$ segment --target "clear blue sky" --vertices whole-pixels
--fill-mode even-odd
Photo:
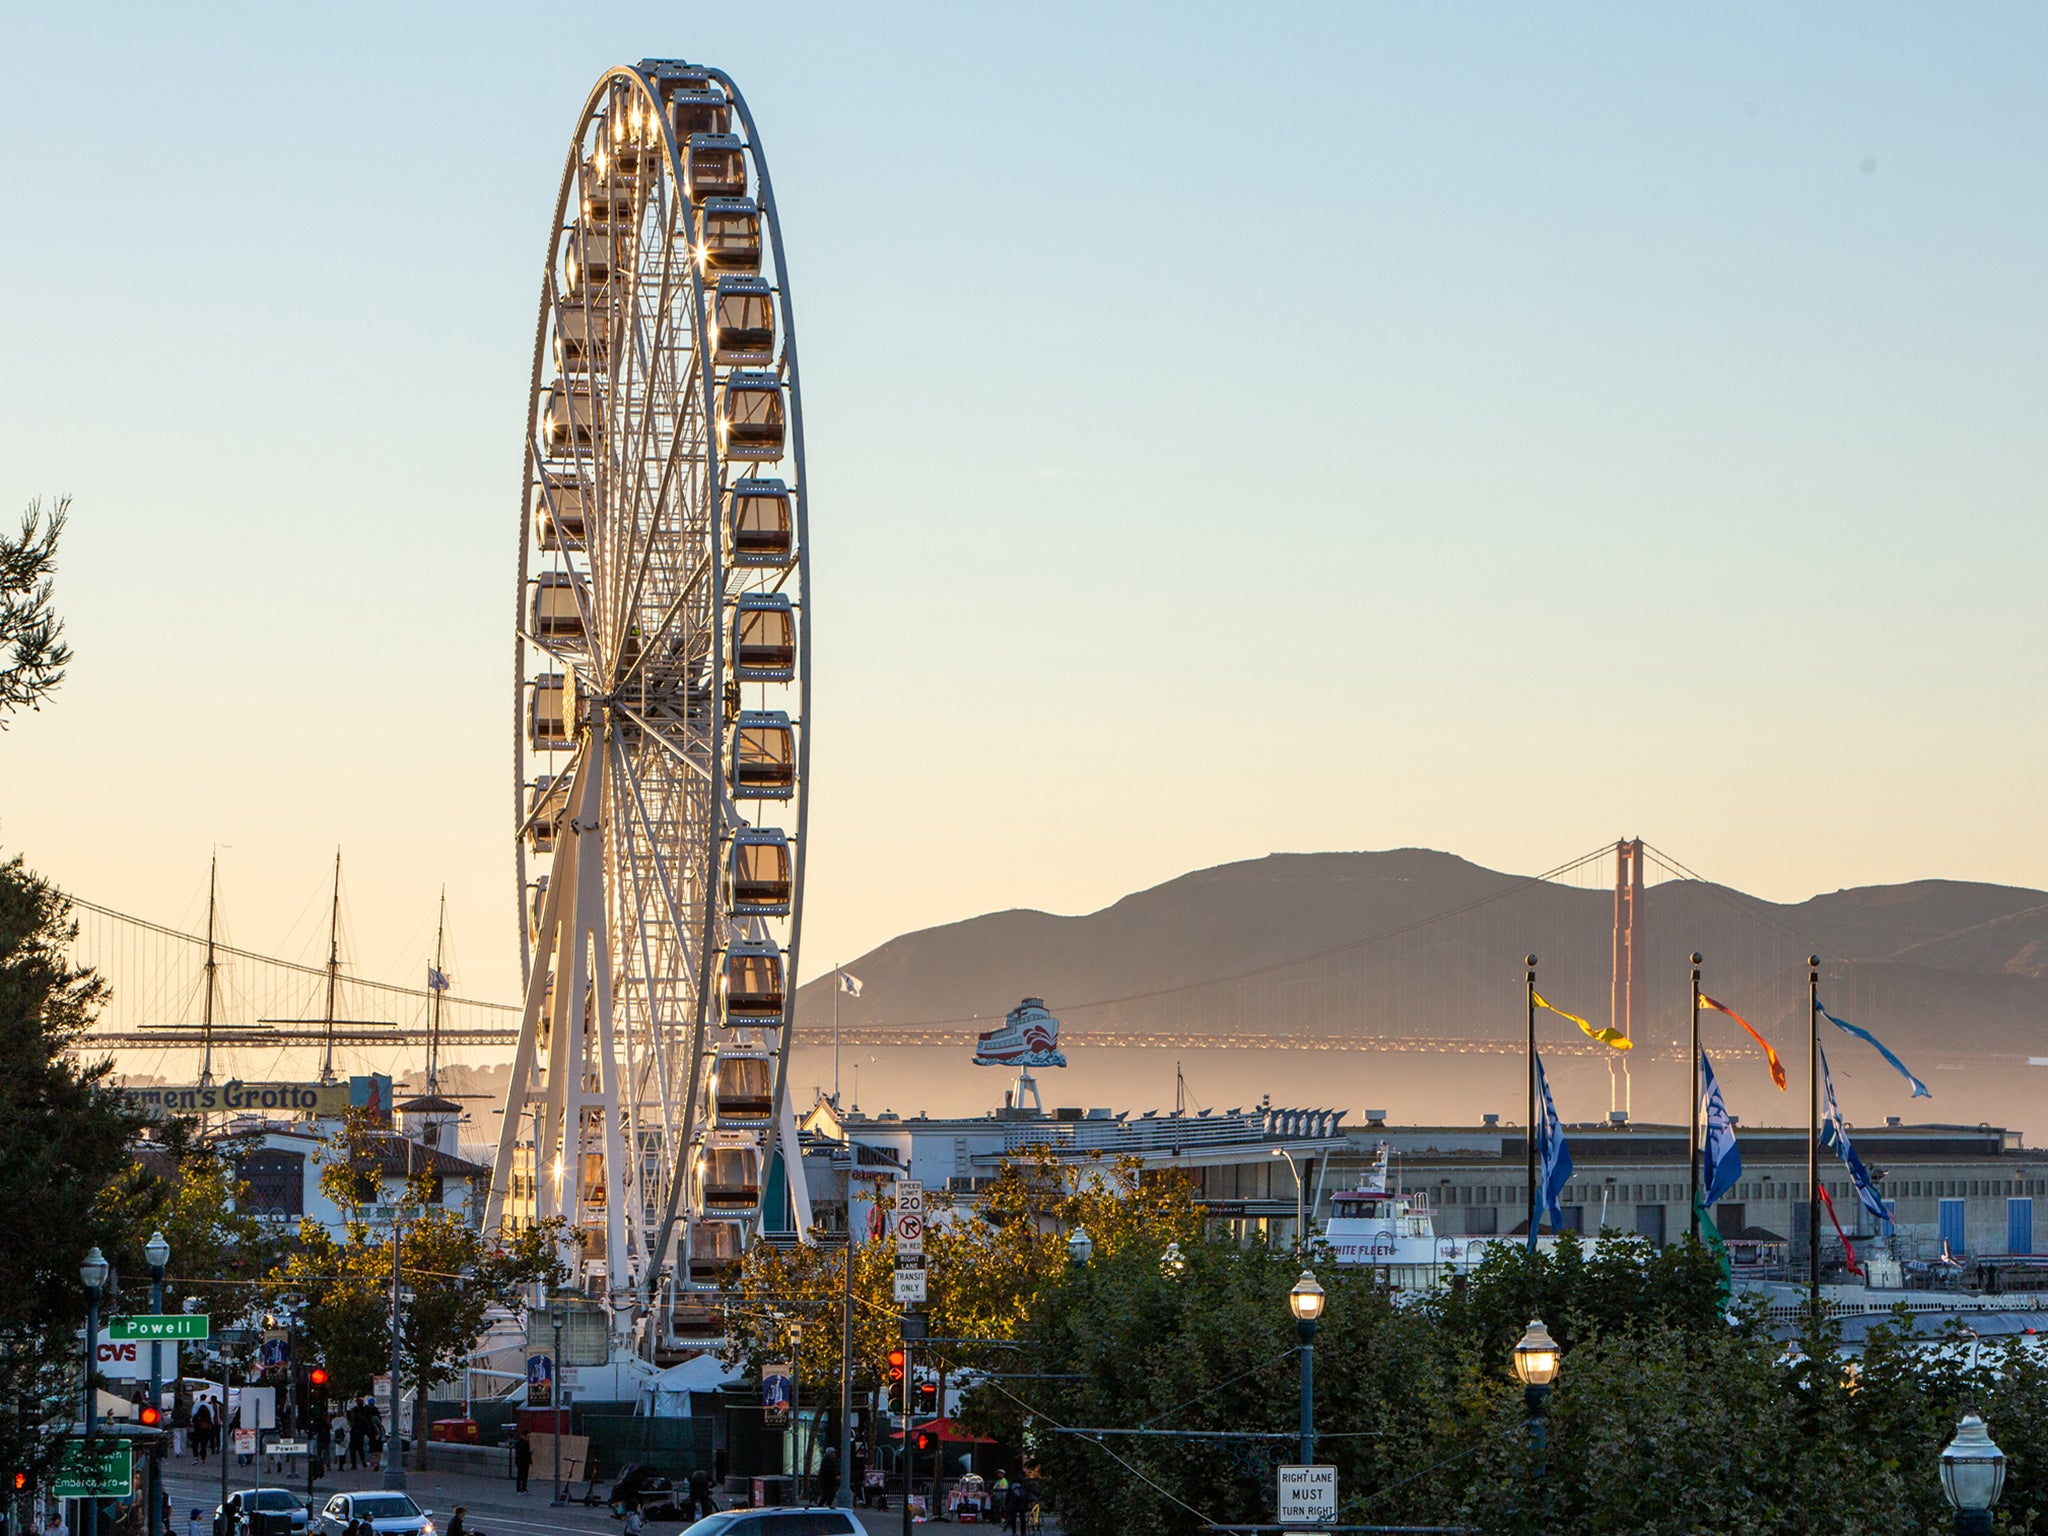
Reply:
[[[60,591],[79,663],[57,703],[0,739],[0,842],[97,901],[185,920],[219,841],[240,942],[297,949],[339,842],[365,969],[416,981],[445,879],[469,989],[508,996],[517,944],[509,856],[510,623],[526,372],[551,199],[578,106],[603,66],[655,54],[723,64],[754,104],[784,212],[807,386],[818,660],[811,971],[906,929],[1010,904],[1082,911],[1187,868],[1274,850],[1429,845],[1528,870],[1637,831],[1715,876],[1776,896],[1931,874],[2048,885],[2043,554],[2048,15],[2033,7],[1394,7],[365,6],[11,7],[0,65],[7,331],[0,381],[0,511],[53,492],[77,498]]]

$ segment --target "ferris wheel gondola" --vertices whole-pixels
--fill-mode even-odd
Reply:
[[[732,79],[717,68],[648,60],[606,72],[583,106],[556,197],[529,391],[514,649],[514,804],[526,1000],[486,1222],[561,1216],[572,1228],[583,1288],[609,1301],[621,1335],[662,1284],[712,1280],[771,1224],[810,1225],[787,1083],[804,878],[810,672],[806,473],[794,333],[779,216],[754,120]],[[791,1212],[762,1205],[769,1188],[788,1191]]]

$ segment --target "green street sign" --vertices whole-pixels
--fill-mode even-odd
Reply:
[[[190,1341],[207,1340],[210,1336],[210,1317],[204,1314],[115,1316],[109,1321],[109,1333],[111,1341]]]
[[[133,1491],[132,1445],[126,1440],[104,1439],[95,1442],[89,1456],[85,1441],[73,1439],[65,1443],[54,1482],[54,1495],[59,1498],[125,1498]]]

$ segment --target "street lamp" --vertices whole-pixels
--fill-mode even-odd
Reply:
[[[1289,1166],[1297,1192],[1297,1225],[1295,1231],[1295,1241],[1296,1255],[1298,1260],[1305,1249],[1306,1241],[1305,1191],[1301,1170],[1289,1149],[1277,1146],[1271,1149],[1271,1156],[1284,1158]]]
[[[155,1232],[143,1251],[152,1280],[151,1309],[154,1315],[163,1315],[163,1282],[171,1250],[160,1230]],[[152,1445],[147,1465],[147,1536],[164,1536],[162,1517],[161,1462]],[[162,1394],[161,1343],[152,1343],[149,1406],[160,1411]]]
[[[1085,1266],[1091,1261],[1094,1250],[1094,1244],[1084,1228],[1077,1226],[1068,1239],[1066,1249],[1069,1262],[1076,1266]]]
[[[1289,1308],[1297,1323],[1300,1352],[1299,1453],[1301,1465],[1313,1465],[1315,1438],[1313,1419],[1313,1354],[1315,1333],[1326,1302],[1326,1294],[1310,1270],[1304,1269],[1288,1296]]]
[[[1171,1280],[1178,1280],[1184,1273],[1187,1266],[1187,1262],[1176,1239],[1170,1242],[1161,1257],[1160,1266],[1162,1277]]]
[[[84,1421],[85,1439],[89,1454],[98,1429],[96,1391],[94,1380],[99,1325],[98,1312],[102,1289],[109,1273],[109,1266],[99,1247],[94,1245],[81,1264],[79,1274],[87,1294],[87,1316],[84,1340]],[[84,1536],[97,1536],[99,1504],[97,1497],[89,1497],[84,1501],[81,1528]]]
[[[1960,1536],[1987,1536],[1993,1529],[1992,1509],[2001,1495],[2007,1458],[1990,1437],[1982,1417],[1970,1412],[1960,1422],[1954,1439],[1940,1454],[1940,1473],[1943,1491],[1955,1511],[1953,1530]]]
[[[1561,1350],[1540,1319],[1532,1319],[1513,1352],[1513,1368],[1525,1387],[1525,1402],[1529,1411],[1528,1427],[1536,1460],[1536,1476],[1545,1476],[1546,1427],[1544,1420],[1551,1387],[1561,1367]]]

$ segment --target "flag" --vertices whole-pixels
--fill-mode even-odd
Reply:
[[[1821,1113],[1820,1145],[1835,1152],[1847,1168],[1861,1204],[1880,1224],[1890,1221],[1890,1213],[1849,1139],[1832,1084],[1826,1057],[1823,1051],[1819,1056],[1823,1094]]]
[[[1745,1029],[1763,1050],[1767,1058],[1772,1078],[1777,1088],[1784,1092],[1787,1087],[1787,1078],[1784,1068],[1772,1046],[1746,1020],[1722,1003],[1701,993],[1699,1000],[1700,1007],[1714,1009],[1732,1018]]]
[[[1532,994],[1535,1005],[1566,1019],[1575,1024],[1590,1037],[1615,1049],[1624,1051],[1632,1049],[1632,1041],[1619,1031],[1609,1028],[1597,1028],[1585,1019],[1561,1009],[1550,1003],[1539,994]]]
[[[430,990],[445,992],[450,989],[450,983],[448,977],[436,967],[430,965],[427,984]]]
[[[1561,1196],[1571,1177],[1573,1164],[1542,1066],[1539,1055],[1533,1060],[1539,1094],[1538,1123],[1534,1130],[1537,1154],[1538,1186],[1542,1207],[1547,1208],[1554,1233],[1562,1228]],[[1533,1252],[1537,1241],[1537,1220],[1531,1219],[1528,1237],[1529,1250]]]
[[[1890,1065],[1912,1084],[1913,1097],[1932,1097],[1931,1092],[1923,1081],[1913,1074],[1898,1057],[1869,1031],[1836,1017],[1823,1006],[1816,1003],[1822,1016],[1839,1029],[1866,1042],[1876,1049]]]
[[[837,974],[839,992],[858,997],[862,994],[862,983],[859,978],[841,969]]]
[[[1733,1127],[1706,1052],[1700,1054],[1702,1086],[1704,1134],[1702,1148],[1701,1203],[1710,1208],[1737,1183],[1742,1171],[1742,1162]]]
[[[1731,1258],[1710,1212],[1695,1199],[1693,1210],[1706,1245],[1714,1257],[1721,1274],[1721,1292],[1724,1302],[1731,1292],[1733,1275]]]
[[[1824,1184],[1816,1185],[1816,1192],[1822,1205],[1826,1210],[1830,1220],[1844,1246],[1846,1267],[1850,1273],[1860,1276],[1862,1272],[1856,1261],[1853,1245],[1840,1223]]]

